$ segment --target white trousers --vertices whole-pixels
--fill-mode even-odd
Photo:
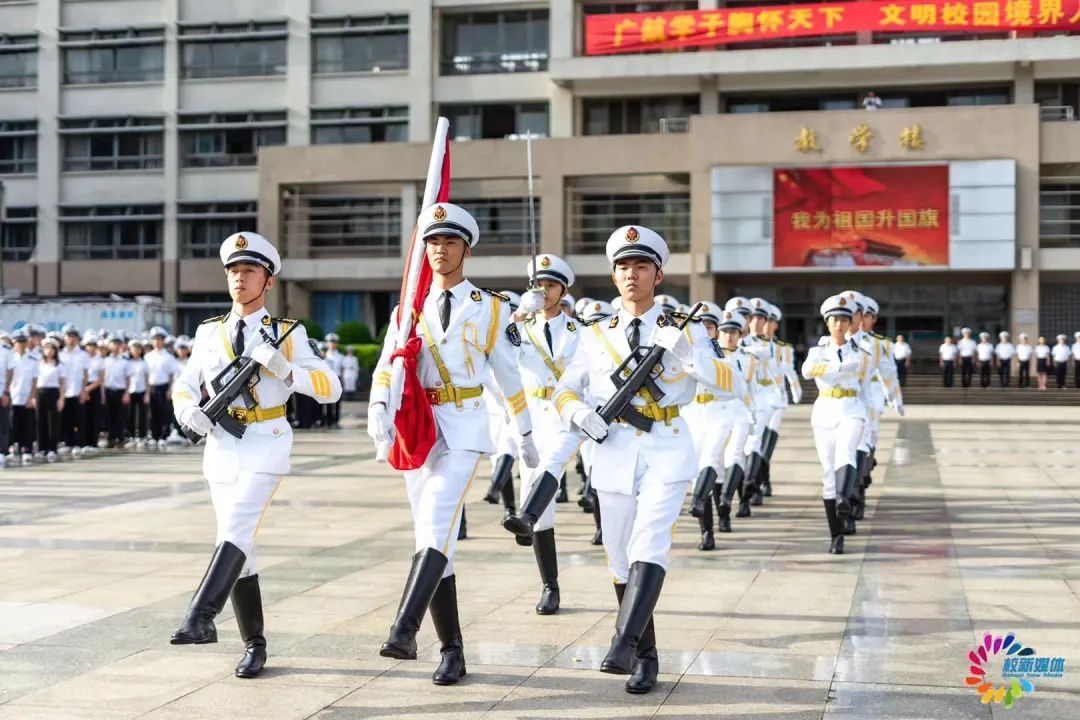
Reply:
[[[264,473],[241,473],[235,477],[215,480],[208,483],[217,526],[216,543],[229,542],[245,553],[246,559],[240,577],[247,577],[258,573],[257,553],[255,541],[265,514],[280,483],[281,476]]]
[[[761,454],[764,433],[766,429],[771,427],[771,423],[775,414],[779,414],[780,409],[762,402],[755,404],[753,428],[746,441],[744,451],[747,456],[756,452]]]
[[[482,455],[478,452],[466,450],[449,450],[442,438],[438,438],[424,466],[404,473],[413,520],[416,552],[429,548],[435,549],[449,558],[443,577],[455,574],[453,560],[463,505],[467,491],[476,474]]]
[[[649,562],[667,568],[674,527],[680,513],[689,482],[666,482],[654,472],[649,472],[644,460],[639,458],[636,468],[632,495],[599,490],[598,494],[601,510],[601,525],[604,549],[608,558],[610,571],[616,583],[627,583],[630,565],[636,562]]]
[[[867,410],[868,420],[865,424],[861,438],[858,447],[859,450],[868,451],[872,447],[876,447],[878,439],[882,411],[876,408],[872,407]]]
[[[528,469],[522,461],[520,467],[522,482],[521,498],[523,504],[534,485],[545,472],[550,472],[557,480],[564,473],[565,467],[582,444],[585,436],[566,431],[550,432],[545,429],[539,431],[534,429],[534,438],[541,461],[536,469]],[[555,504],[554,496],[534,525],[535,532],[554,528]]]
[[[847,465],[855,466],[856,453],[865,423],[864,419],[841,416],[829,424],[816,424],[812,426],[815,444],[823,471],[822,481],[823,487],[822,497],[827,500],[836,499],[836,480],[835,471]]]
[[[724,465],[725,471],[736,465],[745,470],[747,457],[745,449],[750,432],[750,422],[740,419],[733,424],[730,437],[724,451]]]
[[[784,413],[786,407],[782,407],[775,410],[775,411],[770,417],[768,421],[768,428],[773,431],[778,433],[780,428]]]

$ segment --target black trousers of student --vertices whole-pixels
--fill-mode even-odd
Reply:
[[[84,406],[84,419],[82,437],[83,446],[96,448],[100,434],[108,416],[102,401],[102,392],[99,388],[89,392],[89,399]]]
[[[906,383],[906,379],[908,371],[906,361],[895,361],[899,386],[904,387]]]
[[[39,452],[57,452],[60,433],[60,411],[56,408],[60,397],[59,388],[38,388],[36,393],[37,413],[37,435]]]
[[[12,429],[13,439],[22,454],[32,454],[35,435],[35,409],[26,406],[15,405],[12,408]]]
[[[108,439],[110,447],[123,443],[126,438],[126,428],[128,417],[128,408],[123,405],[123,397],[126,391],[121,389],[105,389],[105,401],[107,421]]]
[[[147,403],[147,391],[130,394],[130,400],[128,420],[128,435],[139,438],[144,438],[147,436],[149,407]]]
[[[1030,359],[1027,363],[1022,361],[1018,363],[1018,385],[1025,388],[1030,387]]]
[[[1068,362],[1055,362],[1055,370],[1057,385],[1058,388],[1064,388],[1067,383],[1067,378]]]
[[[10,407],[0,406],[0,455],[6,455],[11,444],[11,411]]]
[[[1000,386],[1003,388],[1009,387],[1011,376],[1011,362],[1007,361],[1001,361],[998,370]]]
[[[980,383],[981,387],[986,388],[990,386],[991,382],[991,377],[992,361],[980,361]]]
[[[296,407],[298,427],[302,429],[309,429],[316,425],[316,419],[320,417],[320,412],[319,403],[312,398],[305,395],[294,395],[296,402]]]
[[[971,357],[961,357],[961,372],[962,386],[966,388],[971,386],[974,369],[974,359]]]
[[[955,365],[955,361],[943,361],[943,387],[950,388],[954,386]]]
[[[164,439],[169,435],[172,423],[172,408],[167,396],[169,385],[165,384],[150,386],[150,422],[151,434],[154,440]]]
[[[1080,388],[1080,359],[1074,360],[1074,388]]]
[[[341,401],[336,401],[338,402],[319,406],[323,409],[324,425],[326,427],[335,427],[339,424]]]
[[[65,404],[61,416],[61,439],[68,448],[78,447],[87,444],[82,440],[85,433],[85,410],[79,396],[65,398]]]

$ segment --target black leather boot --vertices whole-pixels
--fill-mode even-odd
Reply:
[[[466,669],[458,611],[456,587],[456,575],[451,575],[440,581],[432,597],[429,609],[435,629],[441,643],[441,660],[432,677],[433,683],[442,686],[455,684],[466,675]]]
[[[715,542],[712,529],[713,525],[713,518],[712,505],[706,497],[705,511],[699,519],[699,523],[701,531],[701,540],[697,548],[702,551],[707,551],[715,549]]]
[[[464,506],[461,507],[461,518],[457,538],[459,541],[468,539],[467,530],[467,525],[466,510]]]
[[[761,463],[758,473],[757,490],[752,497],[751,501],[751,505],[755,506],[759,506],[763,505],[763,499],[765,495],[765,489],[769,486],[770,468],[770,464],[768,460],[763,457]]]
[[[761,490],[764,497],[771,497],[773,493],[771,483],[771,460],[778,441],[778,433],[770,429],[766,429],[763,440],[764,444],[763,452],[764,460],[764,477]]]
[[[587,480],[582,494],[577,503],[584,513],[589,514],[593,513],[593,504],[595,501],[595,493],[591,487],[591,483]]]
[[[741,488],[743,480],[743,471],[740,465],[733,465],[726,472],[724,481],[720,487],[714,489],[714,498],[717,511],[718,523],[718,532],[731,533],[731,507],[736,491]]]
[[[631,565],[628,579],[616,623],[615,633],[608,652],[601,664],[601,672],[613,674],[630,674],[632,670],[637,648],[647,625],[652,616],[661,591],[666,573],[662,567],[652,563],[636,562]]]
[[[601,508],[597,492],[592,489],[593,516],[595,528],[594,536],[591,541],[591,545],[598,546],[603,545],[603,539],[601,521]]]
[[[213,620],[222,610],[243,568],[246,558],[245,553],[231,543],[223,542],[217,547],[203,578],[190,603],[183,621],[179,629],[173,633],[170,641],[172,645],[217,643],[217,633]]]
[[[633,671],[625,686],[626,692],[633,694],[645,694],[651,692],[657,683],[659,668],[655,637],[654,621],[651,616],[638,642]]]
[[[416,659],[416,636],[425,613],[439,584],[449,559],[440,552],[432,548],[425,548],[414,555],[412,565],[394,623],[387,641],[381,646],[380,655],[401,660]]]
[[[861,480],[857,484],[855,493],[856,497],[852,510],[851,519],[856,520],[864,520],[866,499],[866,489]]]
[[[842,522],[837,513],[837,500],[824,499],[823,502],[831,539],[829,554],[844,554],[844,539]]]
[[[559,504],[568,502],[567,482],[565,472],[559,477],[559,489],[554,501]]]
[[[696,518],[701,518],[704,514],[717,479],[717,472],[713,467],[709,466],[701,470],[696,481],[692,496],[690,511],[691,515]]]
[[[836,495],[836,511],[838,516],[842,519],[847,518],[851,513],[851,499],[858,473],[857,469],[851,465],[846,465],[835,471]]]
[[[558,612],[560,605],[560,590],[558,582],[558,569],[557,554],[554,529],[548,529],[534,533],[533,540],[533,547],[543,586],[541,598],[535,608],[536,613],[540,615],[552,615]]]
[[[254,678],[261,672],[267,660],[266,641],[264,634],[264,623],[260,584],[258,575],[238,579],[233,588],[231,595],[231,601],[240,633],[245,645],[245,654],[235,669],[235,677],[247,679]]]
[[[740,507],[735,517],[747,517],[751,516],[750,506],[758,491],[758,484],[763,458],[759,453],[755,452],[751,454],[748,466],[744,476],[740,498]]]
[[[502,526],[508,531],[515,535],[515,540],[519,545],[528,546],[532,545],[533,526],[555,496],[559,486],[558,480],[549,472],[545,472],[533,485],[527,498],[523,501],[520,513],[503,519]]]
[[[501,498],[506,516],[511,516],[516,512],[514,486],[512,478],[502,486],[501,493]]]
[[[763,497],[772,497],[771,474],[771,461],[767,458],[763,460],[762,469],[762,479],[760,493]]]
[[[854,517],[850,515],[843,519],[843,533],[845,536],[850,535],[854,535],[857,533],[856,524]]]
[[[514,459],[512,455],[500,455],[496,460],[489,488],[483,500],[491,504],[498,504],[500,496],[503,492],[503,488],[512,482],[512,470]]]

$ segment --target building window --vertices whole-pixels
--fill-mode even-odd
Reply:
[[[38,51],[36,35],[15,36],[0,34],[0,88],[36,87],[37,83],[37,63]]]
[[[287,244],[309,245],[311,257],[345,257],[349,256],[394,257],[400,255],[402,230],[401,205],[400,195],[375,195],[319,194],[307,193],[293,189],[287,190],[283,202]]]
[[[448,118],[451,136],[456,140],[479,139],[502,139],[509,135],[531,133],[535,136],[546,136],[548,131],[548,106],[546,102],[534,103],[476,105],[445,105],[440,107],[440,114]]]
[[[162,28],[128,29],[117,30],[60,31],[60,44],[63,54],[63,83],[68,84],[90,84],[159,81],[163,78],[164,32]]]
[[[688,251],[690,243],[690,192],[606,192],[583,188],[570,190],[567,208],[570,252],[602,252],[613,228],[631,224],[639,224],[651,228],[665,238],[670,249],[675,252]]]
[[[152,259],[161,257],[161,245],[163,210],[162,205],[60,207],[60,220],[64,260]]]
[[[481,241],[473,252],[484,255],[522,255],[531,253],[531,244],[528,199],[524,197],[510,198],[480,199],[458,199],[454,202],[467,210],[477,222]],[[533,198],[533,217],[536,224],[536,238],[539,243],[540,198]]]
[[[208,78],[283,75],[286,71],[287,24],[283,22],[253,22],[239,24],[183,25],[179,27],[181,50],[181,73],[183,78]]]
[[[187,258],[217,258],[223,240],[232,234],[243,231],[255,231],[257,224],[257,205],[255,201],[196,203],[184,202],[178,203],[177,217],[181,250],[181,256]]]
[[[37,207],[9,207],[6,212],[6,218],[0,226],[0,243],[2,243],[2,261],[15,261],[20,262],[30,260],[36,246],[37,212]]]
[[[404,70],[408,68],[409,41],[408,15],[386,15],[377,17],[312,18],[312,61],[314,73],[377,72],[392,70]]]
[[[696,95],[687,96],[618,98],[586,98],[583,102],[583,130],[585,135],[633,134],[661,132],[664,121],[675,119],[684,120],[699,112],[700,98]]]
[[[161,168],[163,164],[163,119],[159,117],[121,117],[112,118],[60,119],[60,130],[63,147],[63,171],[137,170]]]
[[[698,11],[698,0],[660,0],[653,2],[615,2],[600,0],[585,0],[582,5],[584,15],[637,13],[650,12],[667,12],[683,10]]]
[[[176,330],[177,334],[185,334],[193,338],[199,325],[207,319],[228,312],[232,306],[232,301],[228,293],[188,293],[180,295],[176,305],[177,323]]]
[[[258,147],[284,145],[286,141],[286,112],[262,112],[181,116],[179,120],[181,163],[182,167],[213,167],[248,166],[256,164]]]
[[[311,110],[311,144],[375,143],[384,142],[403,142],[408,140],[408,108],[404,106],[399,107],[369,108],[316,109]]]
[[[548,66],[549,40],[548,36],[549,17],[548,10],[507,11],[442,15],[441,74],[456,75],[546,71]]]
[[[32,174],[37,172],[37,120],[27,120],[25,121],[0,121],[0,175],[9,174]]]

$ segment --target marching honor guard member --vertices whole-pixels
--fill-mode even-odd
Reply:
[[[468,211],[448,203],[437,203],[422,210],[417,225],[434,278],[416,323],[423,347],[417,358],[417,371],[433,410],[437,437],[423,466],[404,473],[414,524],[416,551],[395,620],[380,655],[398,659],[416,659],[416,636],[425,612],[429,610],[441,644],[442,661],[432,677],[436,685],[452,685],[467,673],[458,615],[456,580],[453,558],[465,495],[483,456],[493,451],[486,410],[481,398],[484,380],[492,370],[510,408],[518,431],[520,454],[526,467],[536,467],[539,461],[526,400],[518,371],[516,351],[522,342],[505,295],[480,289],[464,278],[464,262],[479,239],[479,228]],[[368,415],[368,434],[378,443],[390,443],[394,427],[386,407],[391,379],[391,362],[398,333],[396,310],[374,376]]]
[[[710,382],[721,396],[731,396],[733,376],[728,365],[719,360],[700,325],[691,322],[690,340],[654,300],[669,253],[665,240],[652,230],[638,226],[624,226],[612,232],[606,247],[613,280],[621,295],[621,309],[612,317],[582,330],[577,351],[555,390],[554,400],[565,426],[575,425],[598,443],[594,453],[593,483],[602,509],[603,541],[620,606],[614,636],[600,671],[631,676],[625,687],[628,693],[647,693],[654,687],[659,670],[652,617],[664,580],[675,523],[688,487],[697,470],[691,437],[679,409],[693,400],[698,380]],[[661,357],[640,386],[617,389],[611,376],[622,366],[624,378],[632,363],[656,356],[650,346],[656,346]],[[593,400],[602,407],[617,396],[632,403],[613,418],[604,418],[592,405]],[[531,530],[532,517],[513,529],[519,536]],[[556,483],[550,472],[540,482]]]
[[[786,405],[786,392],[783,388],[779,353],[776,345],[768,334],[772,305],[761,298],[754,298],[749,301],[749,335],[743,339],[743,347],[757,358],[757,382],[759,386],[754,405],[755,419],[751,433],[746,444],[746,451],[750,458],[744,481],[745,489],[737,517],[750,516],[750,505],[761,505],[763,501],[763,483],[768,474],[768,460],[777,436],[769,429],[774,417]]]
[[[172,635],[171,644],[204,644],[218,641],[214,620],[230,597],[246,652],[234,672],[239,678],[253,678],[261,672],[267,658],[255,539],[266,511],[283,475],[289,474],[293,432],[285,417],[285,403],[291,393],[303,393],[325,404],[335,402],[342,392],[336,376],[316,353],[302,326],[298,325],[277,349],[267,339],[276,341],[298,321],[271,317],[264,305],[282,265],[277,249],[265,238],[249,231],[228,236],[219,249],[233,305],[230,313],[204,321],[197,329],[190,359],[173,385],[172,402],[178,422],[207,440],[202,463],[217,521],[216,549],[179,629]],[[247,408],[241,395],[230,404],[229,415],[246,429],[239,439],[214,423],[200,406],[201,388],[204,383],[212,399],[216,394],[211,381],[241,355],[260,365],[250,391],[257,405]]]
[[[823,344],[810,348],[802,368],[802,377],[815,380],[819,393],[812,410],[811,423],[816,447],[823,470],[823,501],[831,539],[830,554],[844,554],[843,522],[851,513],[850,497],[858,479],[856,452],[867,418],[864,397],[866,380],[869,374],[870,356],[847,336],[851,328],[855,306],[849,299],[842,294],[830,297],[820,307],[830,335]]]
[[[565,477],[565,467],[584,439],[584,435],[569,431],[560,419],[554,396],[555,387],[577,351],[580,333],[577,323],[563,312],[562,300],[575,278],[571,267],[561,257],[543,253],[526,266],[526,275],[535,280],[537,287],[525,293],[519,310],[531,316],[518,326],[522,342],[518,352],[519,368],[534,429],[534,435],[542,466],[522,472],[522,513],[534,518],[531,536],[515,536],[519,545],[532,545],[543,585],[541,598],[535,609],[539,615],[554,615],[561,606],[554,524],[555,512],[555,490],[552,485],[543,486],[544,472]]]

